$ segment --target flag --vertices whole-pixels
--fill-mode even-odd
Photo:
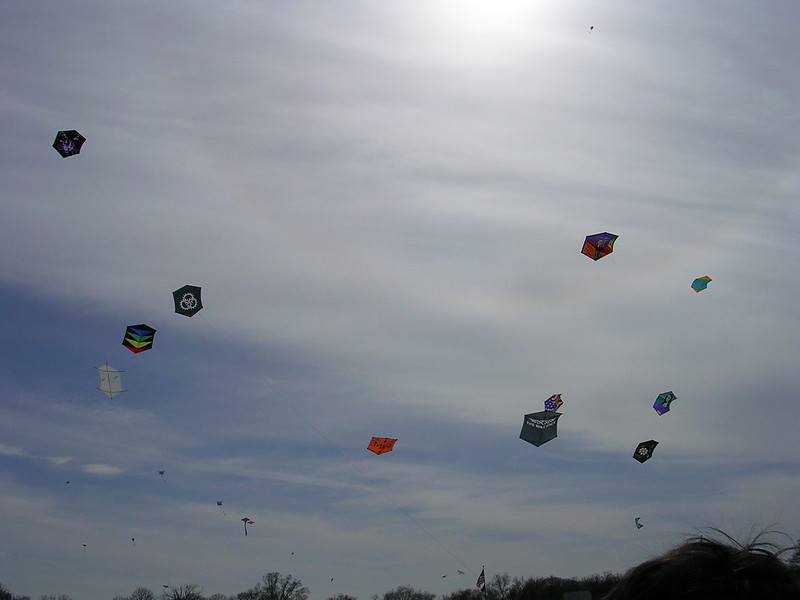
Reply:
[[[476,587],[480,589],[483,592],[485,592],[485,567],[483,567],[481,572],[476,582]]]
[[[561,398],[561,394],[555,394],[544,401],[544,410],[549,411],[556,411],[563,405],[563,401]]]

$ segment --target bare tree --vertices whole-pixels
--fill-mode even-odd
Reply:
[[[340,593],[328,598],[327,600],[358,600],[357,597],[351,596],[347,594]]]
[[[516,577],[512,580],[507,572],[502,574],[496,574],[489,583],[487,587],[487,594],[490,598],[500,600],[518,600],[521,596],[523,587],[525,582],[522,578]]]
[[[153,591],[145,587],[137,587],[131,594],[128,598],[128,600],[156,600],[156,597]]]
[[[468,588],[466,589],[462,589],[444,597],[443,595],[443,600],[486,600],[486,597],[483,592],[476,588]]]
[[[189,584],[175,587],[169,586],[165,587],[162,596],[163,600],[204,600],[202,593],[202,588],[195,584]]]
[[[308,588],[303,585],[300,580],[296,579],[291,575],[283,575],[278,572],[272,572],[263,576],[261,581],[253,588],[245,592],[242,592],[237,595],[237,600],[307,600],[309,593]]]
[[[437,597],[435,594],[415,589],[409,586],[400,586],[383,594],[383,600],[433,600]]]
[[[507,572],[502,574],[495,574],[488,586],[490,595],[494,596],[500,600],[508,600],[508,591],[511,584],[511,578]]]

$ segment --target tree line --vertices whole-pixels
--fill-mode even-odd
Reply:
[[[566,592],[590,592],[592,600],[600,600],[622,576],[608,573],[581,578],[539,577],[513,578],[507,573],[497,574],[486,583],[485,592],[475,588],[466,588],[444,596],[440,600],[562,600]],[[111,600],[308,600],[310,590],[292,575],[272,572],[263,576],[255,586],[247,590],[233,595],[217,594],[205,596],[201,586],[194,584],[167,586],[158,594],[145,587],[139,587],[127,596],[116,596]],[[368,600],[436,600],[436,594],[406,586],[400,586],[380,595],[374,595]],[[31,600],[30,596],[15,594],[8,590],[0,582],[0,600]],[[41,596],[40,600],[74,600],[66,594]],[[325,600],[358,600],[357,597],[346,594],[337,594]]]

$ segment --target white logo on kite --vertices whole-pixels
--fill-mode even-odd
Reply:
[[[198,302],[195,296],[191,293],[185,293],[182,297],[179,303],[181,309],[186,310],[194,310],[197,306]]]
[[[527,425],[539,429],[545,429],[552,426],[557,422],[557,418],[545,419],[537,420],[528,418],[527,421]]]

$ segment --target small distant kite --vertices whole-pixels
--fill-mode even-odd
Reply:
[[[522,440],[526,441],[538,447],[551,440],[557,437],[557,422],[562,413],[550,411],[542,411],[540,412],[525,414],[521,432],[519,436]]]
[[[85,544],[82,544],[83,549],[82,550],[82,555],[85,555],[86,547],[87,549],[87,544],[83,543]]]
[[[708,285],[712,280],[709,276],[704,276],[695,279],[691,285],[691,288],[697,293],[698,293],[706,289]]]
[[[132,537],[131,540],[134,547],[135,547],[136,543],[135,545],[135,538]]]
[[[100,384],[97,389],[111,399],[123,392],[120,375],[121,371],[107,364],[101,366],[96,368],[99,374],[100,380]]]
[[[654,409],[658,414],[660,416],[670,411],[670,405],[673,401],[677,399],[672,391],[668,391],[658,395],[653,406]]]
[[[398,440],[393,438],[372,437],[367,447],[368,450],[378,455],[392,451],[395,444]]]
[[[203,307],[201,300],[201,288],[196,286],[189,285],[185,285],[179,289],[174,291],[173,295],[176,313],[190,317],[200,311]]]
[[[561,394],[555,394],[550,397],[544,401],[544,411],[556,412],[563,404],[563,400],[561,398]]]
[[[156,330],[145,324],[128,326],[123,340],[122,345],[126,347],[133,353],[140,353],[152,348],[154,336]]]
[[[162,480],[166,483],[165,475],[165,471],[163,470],[159,470],[158,473]]]
[[[636,517],[635,520],[635,525],[637,529],[641,529],[644,525],[640,523],[640,521],[641,517]]]
[[[82,146],[86,140],[80,133],[75,130],[63,130],[57,132],[53,146],[63,158],[79,154]]]
[[[641,463],[644,463],[652,457],[655,448],[658,444],[658,442],[654,440],[651,440],[639,443],[634,453],[633,458]]]
[[[589,27],[590,32],[594,30],[594,26],[593,25]]]
[[[596,261],[612,252],[614,243],[619,236],[606,232],[586,236],[584,244],[581,253]]]
[[[244,526],[244,533],[246,537],[248,534],[247,529],[247,525],[251,525],[255,522],[248,517],[245,517],[240,520],[243,522]]]
[[[222,512],[224,516],[227,516],[223,508],[223,503],[224,502],[220,501],[215,502]]]

